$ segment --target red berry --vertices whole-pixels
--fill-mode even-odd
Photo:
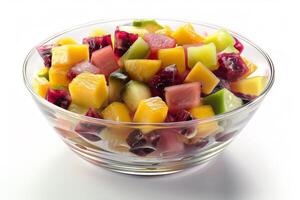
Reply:
[[[134,34],[123,31],[117,30],[115,32],[115,41],[114,52],[117,57],[121,57],[129,48],[138,38],[138,34]]]
[[[55,44],[47,44],[49,45],[44,45],[37,48],[38,53],[39,53],[42,58],[44,62],[44,65],[47,67],[51,67],[52,52],[51,51],[53,47],[58,46]]]
[[[68,91],[66,90],[61,90],[53,89],[49,88],[47,92],[46,99],[47,100],[52,103],[62,108],[67,109],[69,106],[71,102],[71,97]]]
[[[234,37],[235,42],[234,47],[240,52],[238,53],[242,53],[242,52],[244,48],[243,44],[236,38]]]
[[[103,35],[105,36],[101,36],[91,37],[83,38],[83,44],[88,44],[89,46],[89,52],[90,58],[93,52],[109,45],[112,45],[111,36],[112,35]]]

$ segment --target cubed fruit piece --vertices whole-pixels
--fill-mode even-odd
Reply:
[[[204,104],[210,105],[212,106],[215,113],[217,114],[221,114],[235,109],[241,106],[242,104],[242,100],[236,96],[231,92],[228,90],[224,88],[204,98]]]
[[[85,115],[88,111],[89,109],[86,107],[80,106],[72,102],[69,106],[68,109],[70,111],[78,114]]]
[[[149,55],[150,51],[150,48],[148,44],[140,37],[129,47],[129,48],[126,52],[121,58],[120,62],[122,62],[119,64],[123,65],[126,60],[133,59],[141,59],[145,58]]]
[[[108,33],[104,30],[100,28],[96,28],[94,29],[89,33],[89,37],[102,37],[100,36],[108,35]]]
[[[36,93],[43,98],[45,98],[49,87],[49,81],[44,77],[35,77],[33,80],[33,88]]]
[[[49,80],[51,87],[66,86],[70,83],[70,79],[69,81],[68,76],[69,69],[68,67],[64,67],[60,68],[51,67],[49,70]]]
[[[188,44],[192,44],[202,42],[204,38],[200,35],[196,33],[192,25],[190,24],[185,24],[174,31],[171,36],[176,39],[177,44],[181,45]]]
[[[115,151],[119,153],[122,152],[126,153],[128,152],[130,147],[128,145],[126,140],[130,132],[124,131],[123,130],[125,129],[122,129],[122,131],[115,129],[107,128],[102,131],[101,130],[100,137],[101,137],[103,142],[107,143],[108,147],[111,150]]]
[[[147,33],[148,33],[150,32],[146,29],[133,26],[120,26],[118,28],[120,31],[124,31],[128,33],[138,34],[138,35],[142,37],[143,36]]]
[[[239,54],[240,53],[234,46],[230,45],[226,47],[221,53],[232,53]]]
[[[96,75],[86,72],[84,72],[75,77],[69,85],[69,88],[73,102],[81,106],[94,108],[98,108],[107,100],[108,96],[108,88],[106,84],[106,80],[103,74]]]
[[[170,153],[179,153],[183,151],[184,149],[184,145],[182,141],[180,139],[181,136],[177,133],[177,130],[168,128],[169,129],[165,129],[160,132],[160,138],[157,145],[157,148],[160,153],[165,153],[168,155],[170,155]]]
[[[138,38],[138,34],[129,33],[124,31],[121,31],[117,29],[115,32],[115,37],[114,50],[114,54],[118,57],[120,57],[125,54],[125,53],[129,48]]]
[[[69,80],[71,80],[77,76],[78,75],[84,72],[89,72],[93,74],[100,74],[101,72],[101,70],[97,67],[92,64],[88,61],[84,61],[76,64],[71,68],[70,68],[67,75]]]
[[[191,82],[200,82],[202,87],[202,92],[206,94],[210,94],[213,90],[218,84],[220,80],[214,75],[212,71],[211,71],[205,66],[200,62],[198,62],[191,70],[189,74],[187,76],[184,82],[188,83]]]
[[[151,50],[149,57],[151,59],[157,59],[157,53],[159,49],[172,48],[176,46],[176,40],[172,38],[165,35],[160,34],[148,33],[150,34],[145,34],[143,38],[149,45]]]
[[[147,19],[145,20],[134,20],[132,24],[134,25],[132,26],[143,28],[149,31],[150,32],[154,32],[163,28],[163,26],[162,26],[154,20],[152,18],[151,20]]]
[[[193,140],[194,141],[199,141],[194,139],[197,138],[199,138],[197,139],[203,138],[211,134],[216,132],[219,128],[217,121],[213,121],[204,123],[198,125],[197,129],[198,133],[197,134]],[[190,111],[193,117],[197,119],[203,119],[215,116],[212,106],[208,105],[203,105],[192,108]]]
[[[190,47],[196,47],[201,46],[204,44],[202,43],[194,43],[196,44],[191,44],[183,45],[182,47],[184,48],[185,56],[186,66],[188,66],[188,53],[187,49]]]
[[[123,90],[122,94],[122,98],[123,100],[131,111],[135,111],[137,108],[141,100],[147,99],[151,97],[151,93],[149,87],[145,84],[141,82],[131,80],[131,81],[128,82]]]
[[[200,103],[201,88],[201,84],[198,82],[192,82],[194,83],[189,83],[178,85],[167,87],[165,89],[165,96],[167,104],[170,110],[170,111],[174,111],[184,109],[189,109],[193,107],[198,106]]]
[[[51,67],[52,53],[52,48],[57,46],[57,44],[47,44],[49,45],[45,45],[38,47],[37,46],[37,50],[40,55],[42,58],[44,62],[44,65],[47,67]]]
[[[218,69],[214,71],[215,75],[220,78],[229,81],[235,81],[240,79],[244,76],[249,72],[249,70],[247,66],[239,54],[231,53],[223,53],[218,55],[218,59],[219,67]]]
[[[173,48],[161,49],[158,51],[158,59],[162,61],[162,67],[166,67],[170,65],[175,64],[179,74],[182,74],[185,70],[186,69],[185,62],[185,56],[183,47],[177,47]]]
[[[129,80],[129,77],[126,75],[122,73],[118,72],[113,72],[115,73],[110,74],[109,81],[109,100],[110,102],[119,101],[121,100],[121,93],[126,84]]]
[[[171,28],[169,26],[165,25],[163,28],[156,31],[154,32],[157,34],[162,34],[167,36],[171,36],[173,32]]]
[[[91,63],[100,69],[100,73],[105,75],[107,77],[113,72],[120,68],[119,67],[115,58],[112,47],[111,46],[107,46],[103,48],[98,50],[93,53],[91,59]]]
[[[216,46],[217,51],[219,52],[223,51],[226,47],[231,46],[233,46],[235,44],[235,40],[234,39],[228,31],[224,29],[220,29],[213,34],[208,36],[204,39],[204,42],[208,44],[209,43],[213,42]]]
[[[148,83],[149,86],[152,94],[152,96],[158,96],[164,99],[165,97],[164,93],[165,95],[164,89],[169,86],[181,84],[183,81],[181,77],[178,73],[178,71],[175,64],[169,66],[164,68],[151,78]]]
[[[257,77],[253,77],[239,80],[240,81],[232,82],[230,85],[230,87],[234,93],[239,93],[245,95],[253,96],[256,97],[260,95],[263,91],[265,88],[267,81],[267,77],[261,76],[255,76]]]
[[[69,37],[63,37],[65,38],[61,38],[56,41],[56,44],[59,45],[75,44],[77,44],[77,43],[73,38]]]
[[[89,59],[89,54],[88,45],[82,45],[72,44],[68,44],[70,45],[65,45],[52,48],[52,67],[59,68],[70,68],[75,64]]]
[[[108,35],[92,37],[83,38],[83,44],[87,44],[89,47],[89,54],[91,58],[92,54],[92,53],[107,46],[112,46],[111,36],[109,33]]]
[[[248,69],[248,72],[243,75],[242,78],[246,78],[250,75],[256,71],[257,67],[257,65],[256,65],[244,57],[242,57],[242,59],[246,65]]]
[[[150,80],[160,69],[161,65],[161,61],[159,60],[139,59],[134,59],[132,60],[126,60],[125,63],[125,67],[126,71],[129,75],[131,79],[143,82],[146,82]]]
[[[134,115],[134,119],[133,120],[134,122],[145,123],[159,123],[164,122],[168,112],[168,107],[164,101],[159,97],[153,97],[151,98],[145,99],[140,101],[136,111]]]
[[[67,90],[63,89],[56,89],[48,88],[48,90],[46,96],[46,100],[62,108],[67,109],[69,106],[71,102],[71,98],[69,92]]]
[[[43,77],[47,79],[48,81],[49,79],[49,68],[47,67],[42,67],[42,68],[38,73],[37,75],[39,75],[37,76],[42,78]]]
[[[217,63],[217,54],[215,45],[212,43],[204,45],[195,47],[188,47],[187,51],[188,65],[191,68],[199,61],[209,68],[211,70],[215,70],[218,68]]]
[[[236,38],[234,37],[235,42],[234,47],[240,52],[238,53],[242,53],[242,52],[244,48],[243,44]]]
[[[113,102],[105,108],[102,112],[103,119],[107,119],[116,121],[121,122],[131,122],[130,112],[126,105],[123,103],[117,102]]]

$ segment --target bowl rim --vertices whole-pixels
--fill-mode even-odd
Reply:
[[[273,62],[268,54],[261,48],[256,44],[250,40],[243,36],[227,28],[225,29],[227,30],[236,37],[246,42],[257,50],[268,61],[268,65],[270,70],[270,77],[268,82],[263,92],[252,101],[240,107],[225,113],[202,119],[194,119],[189,121],[153,123],[122,122],[112,121],[114,120],[100,119],[94,118],[72,112],[57,106],[49,102],[43,98],[37,95],[33,90],[29,81],[27,77],[27,70],[28,62],[32,56],[35,52],[37,47],[45,44],[51,40],[74,30],[100,24],[118,22],[125,22],[134,20],[132,17],[127,19],[96,20],[81,24],[64,30],[55,34],[40,42],[31,49],[25,58],[22,69],[23,80],[25,85],[27,89],[36,100],[48,108],[58,113],[62,114],[84,121],[88,121],[88,122],[108,125],[137,126],[144,126],[167,127],[174,126],[178,127],[202,123],[207,123],[212,121],[216,121],[227,118],[251,109],[260,103],[273,86],[275,77],[275,71]],[[156,18],[156,20],[170,21],[180,23],[189,23],[205,27],[216,30],[224,27],[208,23],[198,21],[194,21],[183,19],[172,19]]]

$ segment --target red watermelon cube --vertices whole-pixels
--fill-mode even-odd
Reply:
[[[170,111],[176,111],[184,109],[188,110],[189,109],[198,106],[200,103],[201,90],[201,86],[200,82],[192,82],[194,83],[189,83],[178,85],[167,87],[165,89],[165,98]]]
[[[183,151],[184,149],[184,145],[182,141],[180,141],[180,136],[176,131],[175,129],[164,129],[166,130],[161,130],[160,134],[160,138],[158,144],[157,143],[157,148],[160,152],[161,153],[179,153]]]
[[[148,58],[151,59],[157,59],[157,53],[159,49],[170,48],[172,48],[176,46],[176,40],[172,38],[165,35],[152,33],[147,33],[149,34],[145,34],[143,38],[149,45],[151,50],[150,54]]]
[[[110,45],[108,46],[107,46],[94,52],[93,53],[91,59],[91,63],[100,69],[100,73],[105,75],[107,77],[113,72],[119,69],[112,47]]]

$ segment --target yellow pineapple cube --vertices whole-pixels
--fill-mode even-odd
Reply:
[[[205,38],[200,35],[196,33],[192,25],[190,24],[185,24],[173,32],[171,36],[176,40],[177,44],[181,45],[188,44],[193,44],[203,42],[204,39]]]
[[[258,96],[262,93],[265,88],[267,81],[267,77],[261,76],[255,76],[257,77],[253,77],[239,80],[230,84],[230,88],[231,88],[233,92],[240,93],[246,95],[254,96],[254,97]]]
[[[84,45],[74,44],[69,44],[67,45],[60,46],[52,48],[52,67],[50,68],[62,68],[67,69],[65,68],[70,68],[75,64],[85,60],[89,60],[89,50],[88,45],[82,44]]]
[[[160,49],[158,52],[158,59],[161,60],[162,64],[162,67],[166,67],[172,64],[176,64],[177,69],[180,74],[181,74],[185,71],[186,67],[185,62],[185,57],[184,48],[182,47],[174,47],[176,48],[172,48]]]
[[[69,89],[71,96],[73,104],[74,103],[83,107],[100,108],[105,101],[107,100],[108,96],[108,88],[106,82],[105,76],[101,74],[97,75],[86,72],[84,72],[75,77],[69,85]]]
[[[68,86],[70,82],[69,78],[68,80],[67,74],[69,70],[69,68],[57,68],[51,67],[49,70],[49,80],[51,87],[64,86]]]
[[[247,66],[249,70],[246,74],[243,75],[243,78],[246,78],[250,75],[256,71],[257,67],[257,65],[256,65],[247,59],[243,57],[242,58],[243,60]]]
[[[100,37],[108,34],[106,31],[100,28],[95,28],[97,29],[92,30],[89,35],[91,37]]]
[[[197,62],[187,76],[184,82],[188,83],[193,82],[201,82],[202,89],[201,87],[202,92],[206,94],[210,94],[213,90],[218,84],[220,80],[216,77],[212,71],[211,71],[205,66],[200,62]]]
[[[123,127],[121,128],[107,128],[102,131],[100,137],[101,137],[103,142],[107,143],[108,147],[112,150],[118,152],[123,152],[127,153],[128,152],[130,148],[126,140],[132,130],[128,129],[124,130],[126,129]]]
[[[38,75],[37,73],[38,77],[45,77],[43,78],[49,79],[49,68],[47,67],[43,67],[38,73]]]
[[[109,105],[102,111],[102,115],[104,119],[115,120],[113,121],[124,122],[131,122],[130,112],[126,105],[123,103],[118,102],[114,102]]]
[[[164,122],[168,112],[168,108],[165,102],[159,97],[153,97],[151,98],[145,99],[141,101],[140,102],[134,116],[133,122],[147,123],[159,123]]]
[[[36,93],[43,98],[45,98],[49,87],[49,83],[47,79],[43,77],[35,77],[33,81],[33,88]]]
[[[171,36],[173,32],[171,28],[170,27],[166,25],[166,26],[163,27],[165,28],[160,29],[155,32],[157,34],[163,34],[169,36]]]
[[[63,37],[65,38],[61,38],[56,41],[56,44],[61,45],[73,44],[77,44],[77,43],[73,38],[69,37]]]

